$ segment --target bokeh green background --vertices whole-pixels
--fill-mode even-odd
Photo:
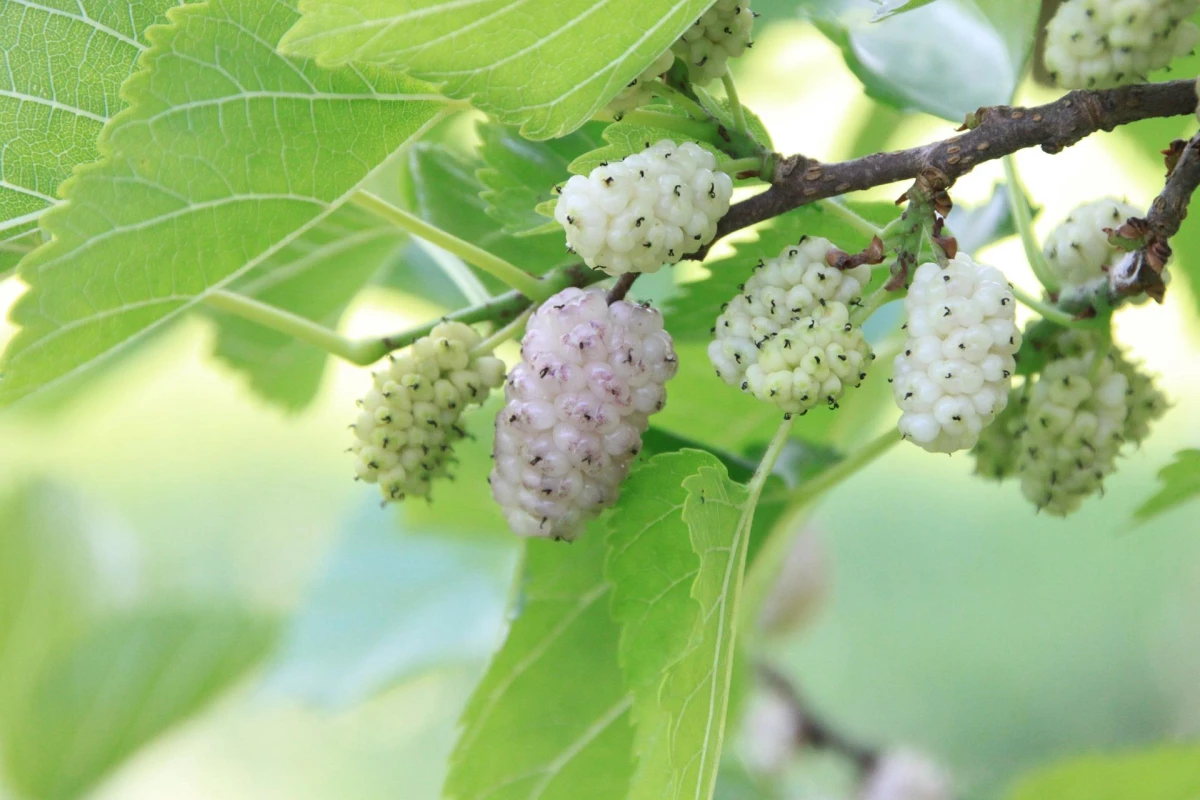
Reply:
[[[211,358],[213,327],[196,317],[174,327],[60,398],[0,414],[0,478],[10,495],[0,534],[0,574],[23,574],[40,557],[68,571],[97,613],[85,626],[132,609],[245,610],[277,627],[265,658],[204,713],[156,740],[110,776],[94,794],[108,800],[155,798],[432,798],[438,795],[458,715],[498,637],[518,545],[498,530],[485,486],[459,481],[436,494],[453,511],[413,509],[404,517],[378,507],[374,492],[352,481],[346,428],[367,373],[332,364],[314,405],[287,416],[252,396],[238,377]],[[1159,373],[1174,406],[1144,449],[1125,461],[1104,496],[1067,521],[1036,516],[1013,485],[995,486],[971,478],[971,460],[899,448],[825,498],[815,517],[830,556],[831,592],[813,624],[771,652],[822,713],[865,741],[919,746],[951,766],[971,797],[997,797],[1013,778],[1036,766],[1075,754],[1123,749],[1200,734],[1200,532],[1194,504],[1134,528],[1131,511],[1154,490],[1154,475],[1180,447],[1200,445],[1200,307],[1183,280],[1174,282],[1166,304],[1124,312],[1117,335]],[[830,160],[945,137],[954,126],[922,114],[899,115],[868,100],[833,44],[774,4],[752,53],[735,66],[745,102],[763,116],[778,149]],[[1149,123],[1091,138],[1057,157],[1029,151],[1017,157],[1044,233],[1077,202],[1113,193],[1145,206],[1162,184],[1157,149],[1196,128],[1194,119]],[[438,306],[378,288],[356,299],[350,332],[385,331],[438,313]],[[1027,289],[1035,289],[1018,242],[1010,237],[981,253]],[[981,167],[955,189],[961,206],[985,202],[1001,175],[998,162]],[[44,552],[13,546],[19,508],[61,520],[33,523],[49,545]],[[849,433],[860,441],[894,420],[890,410]],[[34,602],[0,608],[10,623],[43,608]],[[812,770],[801,764],[792,779],[797,796],[807,797]],[[0,284],[0,307],[7,308],[22,289],[14,278]],[[700,438],[707,432],[676,411],[670,425]],[[707,405],[720,410],[730,391],[713,379]],[[1027,103],[1051,99],[1053,93],[1029,84],[1018,96]],[[462,123],[442,132],[470,147],[470,126]],[[102,718],[61,741],[105,732]],[[890,201],[894,188],[871,195]]]

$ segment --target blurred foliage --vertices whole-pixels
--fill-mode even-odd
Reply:
[[[1192,800],[1200,795],[1200,746],[1173,746],[1151,751],[1117,756],[1093,756],[1069,761],[1034,774],[1023,780],[1007,797],[1012,800]]]
[[[1189,449],[1179,451],[1175,456],[1175,461],[1159,471],[1160,489],[1133,512],[1136,521],[1143,522],[1174,508],[1200,495],[1200,450]]]

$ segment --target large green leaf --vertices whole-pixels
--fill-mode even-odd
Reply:
[[[232,290],[335,329],[347,306],[376,273],[401,250],[408,238],[392,224],[354,206],[344,205],[230,285]],[[227,314],[218,314],[219,326],[216,354],[248,378],[251,388],[261,396],[289,410],[300,410],[315,398],[328,358],[324,351],[273,330]]]
[[[549,0],[303,0],[301,18],[279,45],[285,52],[315,58],[323,63],[342,64],[350,61],[392,67],[437,84],[451,97],[468,100],[504,123],[518,124],[527,138],[544,139],[564,135],[584,123],[665,50],[700,16],[712,0],[588,0],[584,3]]]
[[[178,4],[178,0],[81,0],[75,4],[40,3],[29,0],[0,0],[0,59],[6,66],[0,73],[0,140],[5,146],[0,162],[0,278],[38,238],[34,230],[42,213],[57,202],[58,186],[69,176],[74,166],[98,158],[95,140],[105,122],[123,106],[118,89],[133,70],[138,56],[146,47],[142,32],[151,24],[164,21],[166,9]]]
[[[21,275],[33,288],[17,302],[12,317],[22,328],[5,355],[0,402],[12,401],[81,370],[244,275],[319,224],[393,151],[435,119],[445,106],[420,83],[364,68],[326,69],[277,55],[271,45],[297,18],[287,3],[275,0],[213,1],[170,11],[171,24],[150,30],[151,49],[142,56],[143,70],[130,77],[122,91],[131,106],[106,125],[98,144],[104,160],[80,168],[63,189],[70,202],[46,213],[42,224],[55,238],[24,259]]]
[[[1194,800],[1200,796],[1200,747],[1192,745],[1166,747],[1145,752],[1112,756],[1091,756],[1052,766],[1021,781],[1008,796],[1008,800]]]
[[[1158,475],[1161,485],[1156,493],[1142,504],[1134,513],[1135,520],[1143,522],[1200,496],[1200,450],[1186,449],[1175,453],[1175,461],[1162,469]]]
[[[380,508],[375,490],[369,501],[347,523],[345,537],[330,556],[302,608],[290,622],[266,682],[271,691],[295,695],[320,704],[346,705],[358,702],[383,689],[437,666],[484,660],[499,638],[516,542],[490,542],[416,530],[397,530],[397,515]]]
[[[1009,102],[1021,80],[1032,44],[1041,0],[943,0],[875,21],[881,7],[873,0],[814,0],[808,10],[823,32],[841,48],[847,64],[873,97],[900,108],[921,110],[956,122],[978,107]]]
[[[620,662],[635,698],[637,769],[629,797],[644,799],[713,796],[733,683],[740,592],[757,497],[751,498],[746,488],[731,481],[724,466],[710,453],[688,450],[656,457],[630,477],[620,506],[609,520],[607,576],[613,585],[612,614],[621,625]]]
[[[478,170],[477,177],[486,188],[481,194],[490,215],[501,222],[504,232],[518,236],[543,227],[554,221],[536,212],[535,208],[540,204],[554,199],[553,187],[571,177],[567,166],[576,158],[603,145],[602,132],[606,126],[601,123],[590,123],[564,137],[542,142],[534,142],[522,137],[514,127],[489,122],[477,126],[481,141],[479,154],[487,166]]]
[[[626,796],[632,769],[631,698],[617,662],[618,629],[608,613],[609,587],[603,576],[605,539],[597,529],[570,545],[535,539],[527,544],[524,582],[518,604],[519,614],[463,715],[461,736],[454,753],[445,792],[453,800],[609,800]]]
[[[869,237],[820,205],[811,203],[756,228],[757,238],[736,242],[733,254],[704,263],[712,275],[704,280],[683,284],[681,294],[671,302],[665,313],[665,325],[677,341],[708,341],[721,306],[737,294],[739,285],[749,278],[759,260],[776,258],[786,246],[796,243],[802,236],[819,236],[827,238],[836,246],[848,252],[860,250],[868,244]],[[849,204],[852,210],[876,224],[883,225],[900,215],[895,206],[887,203]]]
[[[0,740],[7,739],[11,715],[50,659],[82,630],[96,601],[91,547],[87,537],[88,518],[70,495],[47,484],[32,484],[11,492],[0,500]]]
[[[26,796],[43,800],[67,800],[78,797],[149,741],[203,708],[264,655],[271,641],[271,626],[242,612],[207,609],[200,611],[147,611],[111,620],[72,648],[40,678],[12,723],[3,754],[10,782]]]

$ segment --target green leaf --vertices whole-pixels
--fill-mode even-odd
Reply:
[[[520,125],[522,134],[534,140],[563,136],[584,123],[662,53],[703,13],[712,0],[608,0],[600,4],[563,3],[558,0],[479,0],[468,3],[444,0],[304,0],[302,18],[280,43],[283,52],[316,58],[323,63],[342,64],[350,61],[396,68],[439,85],[451,97],[469,101],[503,123]]]
[[[39,674],[46,668],[47,661],[82,630],[91,615],[90,607],[95,605],[94,568],[87,533],[90,519],[68,494],[47,484],[36,483],[19,488],[0,500],[0,727],[6,740],[13,712],[27,694]]]
[[[871,18],[871,22],[877,22],[899,13],[916,9],[935,1],[933,0],[874,0],[879,7]]]
[[[607,610],[610,589],[603,575],[605,540],[595,529],[571,545],[535,539],[526,544],[525,575],[518,604],[519,615],[463,714],[461,736],[453,755],[444,794],[455,800],[610,800],[626,796],[630,778],[633,731],[630,725],[631,698],[617,662],[618,629]]]
[[[504,232],[500,221],[487,213],[487,203],[481,196],[484,186],[476,176],[480,163],[467,163],[443,146],[420,143],[410,149],[410,174],[417,207],[424,219],[442,229],[489,251],[534,274],[541,274],[554,267],[576,261],[566,250],[564,233],[557,227],[553,233],[516,237]],[[494,278],[481,274],[480,279],[496,294],[506,288]]]
[[[847,64],[872,97],[901,109],[923,111],[957,122],[979,107],[1010,102],[1019,83],[1031,50],[1041,0],[943,0],[873,23],[880,6],[873,0],[821,0],[808,10],[819,27],[842,51]]]
[[[271,45],[297,18],[285,3],[269,0],[213,1],[170,11],[171,25],[150,30],[151,47],[122,91],[131,106],[106,125],[98,144],[104,160],[80,168],[63,189],[70,202],[47,213],[41,222],[54,239],[24,259],[21,275],[33,288],[17,302],[11,316],[22,327],[5,354],[0,402],[10,402],[78,372],[246,274],[322,222],[389,154],[435,119],[445,105],[427,95],[424,85],[361,67],[329,71],[275,54]]]
[[[1140,523],[1146,521],[1195,498],[1200,495],[1200,450],[1186,449],[1175,453],[1175,461],[1162,469],[1158,474],[1161,485],[1157,492],[1134,511],[1134,519]]]
[[[1052,766],[1022,780],[1007,796],[1009,800],[1193,800],[1200,795],[1200,747],[1193,745],[1166,746],[1151,751],[1113,756],[1090,756]]]
[[[650,145],[664,139],[668,139],[676,142],[691,141],[712,153],[719,160],[724,157],[720,150],[712,143],[667,127],[644,122],[630,115],[620,121],[610,124],[603,130],[603,138],[607,144],[577,157],[568,167],[573,174],[586,175],[603,163],[618,161],[634,153],[640,152]],[[679,109],[666,105],[654,105],[643,110],[661,114],[674,116],[687,121],[687,115]]]
[[[1009,199],[1009,187],[1005,184],[997,184],[987,202],[978,206],[965,208],[956,204],[947,218],[947,229],[956,238],[960,250],[974,254],[980,249],[1001,239],[1018,234]]]
[[[740,590],[754,514],[753,503],[746,488],[731,481],[724,466],[708,452],[687,450],[655,457],[633,474],[624,487],[622,501],[607,524],[609,551],[606,574],[613,586],[612,613],[621,626],[620,662],[634,695],[638,765],[630,798],[710,797],[714,790],[731,691]]]
[[[13,266],[34,238],[38,217],[57,202],[58,188],[75,166],[98,158],[95,140],[105,122],[124,106],[118,89],[133,70],[138,56],[146,48],[143,32],[149,25],[165,21],[165,12],[179,0],[128,0],[118,3],[90,0],[65,5],[36,3],[31,0],[5,0],[0,3],[0,58],[7,67],[0,76],[0,142],[4,142],[4,155],[0,162],[0,277]]]
[[[861,251],[869,242],[869,237],[823,209],[820,204],[809,204],[756,228],[757,239],[736,242],[732,255],[704,262],[711,275],[704,280],[683,284],[681,294],[671,302],[665,312],[665,325],[676,341],[709,341],[720,307],[738,293],[738,286],[750,276],[759,260],[776,258],[786,246],[796,243],[802,236],[819,236],[827,238],[836,246],[848,252]],[[883,225],[898,216],[896,206],[886,203],[848,204],[852,210],[876,224]]]
[[[344,205],[231,284],[230,289],[335,329],[352,298],[406,245],[407,237],[393,225],[357,207]],[[251,389],[264,398],[290,411],[299,411],[316,397],[328,358],[324,351],[278,332],[228,314],[215,314],[219,323],[216,355],[248,378]]]
[[[376,492],[372,491],[370,499],[346,524],[344,537],[324,566],[301,609],[290,622],[266,682],[269,692],[293,695],[323,705],[347,706],[434,667],[484,660],[493,649],[501,632],[507,587],[512,575],[516,543],[459,539],[440,532],[397,529],[397,515],[380,508]]]
[[[477,177],[484,186],[481,196],[487,206],[487,213],[502,224],[502,231],[512,235],[523,235],[544,227],[549,219],[535,210],[539,204],[554,200],[553,187],[570,177],[568,165],[580,155],[603,145],[602,132],[606,126],[602,123],[589,123],[565,137],[542,142],[533,142],[520,136],[515,128],[491,122],[479,124],[477,130],[481,139],[479,153],[486,165],[478,170]]]
[[[112,620],[65,653],[62,659],[42,675],[11,727],[12,735],[6,739],[4,754],[9,780],[26,796],[47,800],[78,798],[146,743],[200,710],[253,666],[265,653],[271,642],[271,626],[242,612],[205,609],[201,611],[146,611]]]

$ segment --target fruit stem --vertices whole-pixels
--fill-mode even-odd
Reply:
[[[717,169],[735,178],[738,173],[744,172],[752,170],[761,174],[764,167],[764,161],[762,157],[748,157],[744,158],[732,159],[718,162]]]
[[[709,115],[702,106],[683,93],[660,80],[650,82],[649,88],[652,94],[666,100],[685,111],[694,118],[698,120],[707,120]]]
[[[1094,327],[1092,320],[1078,320],[1068,312],[1062,310],[1049,303],[1039,300],[1014,285],[1010,284],[1014,297],[1020,302],[1029,308],[1037,312],[1045,319],[1060,326],[1069,328]]]
[[[862,325],[873,313],[890,300],[899,299],[903,296],[902,292],[889,291],[886,282],[869,295],[851,312],[850,319],[851,324],[857,327]]]
[[[766,537],[747,573],[744,595],[746,612],[757,615],[777,578],[785,558],[794,538],[800,531],[809,506],[823,495],[888,451],[900,438],[899,430],[893,427],[886,432],[800,485],[792,492],[790,501]],[[749,623],[749,618],[742,621]]]
[[[818,204],[821,210],[831,214],[857,231],[869,237],[882,236],[884,230],[855,212],[839,201],[832,199],[823,199]]]
[[[365,190],[361,190],[350,197],[350,202],[459,257],[534,300],[545,299],[543,283],[538,279],[505,260],[487,251],[461,239],[421,219],[415,215]]]
[[[1011,211],[1021,239],[1029,265],[1037,278],[1050,294],[1056,294],[1061,288],[1046,262],[1042,249],[1033,231],[1032,212],[1016,170],[1015,161],[1012,156],[1005,156],[1003,160]]]
[[[247,296],[224,290],[218,290],[205,296],[204,302],[211,307],[292,337],[355,364],[364,365],[371,363],[383,355],[371,357],[370,348],[365,348],[364,343],[353,340],[303,317]]]
[[[734,130],[744,135],[748,135],[745,113],[738,94],[735,81],[731,72],[727,68],[722,77],[722,81],[730,106]]]
[[[473,356],[490,354],[500,345],[512,338],[518,331],[524,327],[535,309],[531,306],[524,311],[515,319],[486,338],[474,347],[471,352]]]

